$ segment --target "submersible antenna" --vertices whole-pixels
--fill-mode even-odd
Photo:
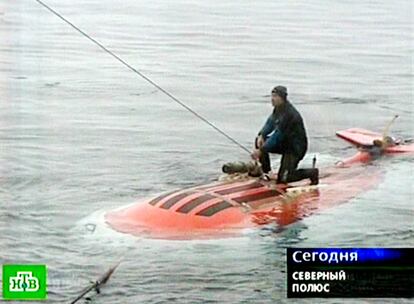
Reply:
[[[169,97],[174,101],[191,113],[214,129],[229,140],[239,147],[245,151],[250,155],[251,151],[235,139],[223,131],[211,122],[199,114],[187,105],[181,101],[176,97],[163,88],[148,77],[133,67],[123,59],[85,32],[78,27],[49,6],[40,0],[34,0],[38,3],[69,25],[78,32],[92,42],[121,63],[129,69],[138,75],[160,91]]]
[[[394,116],[391,120],[386,126],[383,133],[383,139],[384,139],[388,136],[389,130],[391,126],[394,122],[399,116],[400,115],[394,115]]]

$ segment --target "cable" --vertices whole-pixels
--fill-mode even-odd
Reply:
[[[196,112],[176,97],[164,89],[148,77],[142,73],[137,70],[120,57],[108,49],[102,44],[75,25],[49,6],[40,0],[34,0],[69,25],[78,32],[98,46],[104,51],[113,57],[120,62],[129,69],[134,72],[142,78],[162,92],[173,100],[188,111],[207,124],[245,151],[250,155],[250,150],[236,140],[234,138],[227,134],[211,122]]]

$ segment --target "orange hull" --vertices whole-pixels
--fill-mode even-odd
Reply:
[[[291,193],[292,186],[287,187],[276,187],[273,182],[261,181],[257,179],[251,179],[241,182],[223,182],[175,191],[116,210],[108,212],[105,216],[106,222],[117,231],[131,234],[156,238],[191,238],[202,235],[206,237],[210,235],[231,235],[247,228],[274,223],[280,226],[288,225],[317,211],[346,201],[371,188],[377,184],[381,177],[379,170],[373,167],[368,170],[362,167],[345,168],[325,170],[326,177],[321,179],[322,187],[299,193]],[[296,186],[305,185],[297,182]]]
[[[117,231],[134,235],[145,236],[153,238],[172,238],[176,239],[199,238],[223,236],[238,234],[244,229],[270,224],[275,224],[282,227],[293,223],[316,212],[347,201],[376,186],[382,178],[382,172],[375,166],[354,166],[371,161],[371,154],[360,150],[356,155],[343,161],[331,168],[321,169],[320,183],[318,187],[305,187],[307,182],[300,182],[287,186],[277,185],[273,182],[252,178],[242,181],[220,182],[170,192],[115,210],[106,213],[105,220],[110,227]],[[380,135],[363,129],[349,129],[344,131],[339,131],[337,135],[356,145],[368,143]],[[409,145],[400,145],[387,149],[385,153],[406,152],[414,152],[414,144]]]

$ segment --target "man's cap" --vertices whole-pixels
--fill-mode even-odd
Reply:
[[[271,93],[274,94],[276,94],[283,98],[286,98],[288,94],[287,89],[286,87],[282,86],[277,86],[274,88],[273,89]]]

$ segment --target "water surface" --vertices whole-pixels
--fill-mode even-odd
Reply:
[[[344,204],[309,217],[280,231],[268,228],[250,232],[237,239],[177,242],[133,238],[110,231],[100,220],[104,211],[159,192],[209,181],[217,178],[222,162],[247,159],[244,152],[100,50],[34,1],[5,1],[0,2],[0,183],[0,263],[46,263],[49,268],[49,300],[55,303],[72,300],[81,289],[121,258],[123,262],[101,295],[93,298],[93,303],[312,303],[312,300],[290,301],[286,299],[285,246],[414,246],[412,158],[388,158],[374,164],[384,169],[386,178],[378,187]],[[401,116],[392,128],[396,135],[410,137],[414,135],[413,112],[413,9],[411,1],[333,1],[227,1],[163,0],[149,1],[68,1],[48,0],[49,4],[77,25],[243,144],[249,146],[270,111],[269,93],[273,86],[282,84],[288,87],[290,98],[304,116],[310,141],[310,157],[302,162],[308,166],[315,152],[321,166],[352,154],[352,149],[333,135],[336,130],[357,126],[380,131],[394,114]],[[367,303],[400,303],[404,300],[371,300]],[[342,303],[336,299],[324,303]]]

